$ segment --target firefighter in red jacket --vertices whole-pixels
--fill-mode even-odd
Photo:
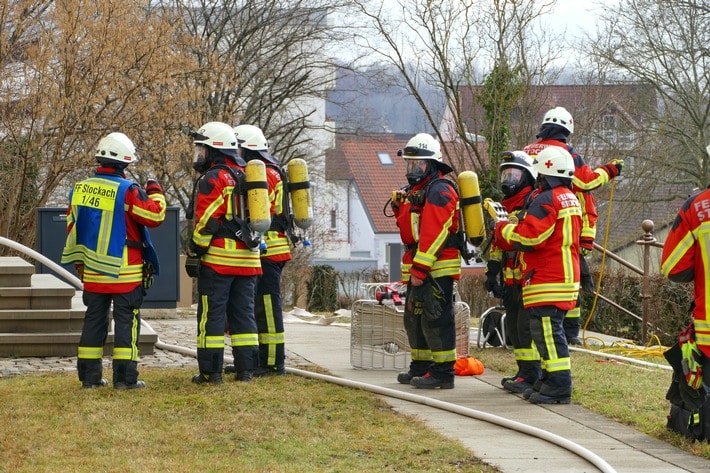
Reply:
[[[404,324],[411,350],[411,361],[409,370],[398,374],[398,382],[423,389],[452,389],[454,385],[454,364],[456,360],[456,336],[453,297],[454,281],[460,278],[460,255],[457,237],[459,217],[459,197],[453,185],[444,176],[453,170],[443,162],[439,142],[429,134],[421,133],[411,138],[400,155],[406,160],[408,186],[398,193],[391,203],[403,243],[406,248],[402,260],[402,277],[408,284],[404,316]]]
[[[574,131],[574,121],[570,113],[563,107],[556,107],[547,111],[544,117],[539,131],[536,136],[538,140],[526,146],[523,150],[533,158],[541,151],[550,146],[558,146],[566,150],[572,155],[575,166],[575,173],[573,181],[574,191],[580,203],[583,213],[583,225],[580,244],[582,255],[580,259],[581,269],[581,284],[583,289],[589,292],[594,292],[594,287],[587,261],[585,257],[591,253],[596,235],[596,223],[598,216],[593,195],[591,191],[605,185],[620,174],[624,163],[621,159],[613,159],[608,163],[593,170],[568,142],[569,137]],[[565,322],[565,333],[569,344],[582,345],[583,341],[579,338],[580,322],[580,301],[578,300],[576,307],[568,312]]]
[[[710,278],[710,242],[706,237],[710,232],[710,187],[692,196],[682,205],[675,219],[664,244],[661,259],[661,272],[668,279],[675,282],[694,282],[694,297],[692,311],[696,345],[702,356],[695,354],[696,362],[702,367],[701,376],[705,385],[710,389],[710,310],[708,306],[710,300],[706,297]],[[710,146],[707,153],[710,154]]]
[[[502,378],[501,383],[506,390],[517,393],[522,393],[541,377],[540,356],[532,340],[528,313],[523,309],[521,296],[522,284],[522,276],[520,266],[520,258],[517,251],[505,251],[493,242],[487,262],[485,288],[496,297],[501,298],[506,311],[505,323],[507,336],[511,342],[518,370],[514,376]],[[500,168],[501,189],[505,197],[501,202],[507,212],[519,220],[523,219],[524,215],[534,193],[537,172],[533,167],[531,158],[524,151],[503,152]]]
[[[138,379],[138,345],[140,330],[140,307],[153,273],[158,271],[158,261],[146,227],[157,227],[165,220],[166,203],[162,187],[156,180],[148,180],[143,188],[125,177],[125,167],[137,160],[135,146],[125,134],[114,131],[99,141],[95,155],[98,165],[94,176],[75,185],[69,196],[70,204],[67,215],[68,233],[61,261],[64,265],[73,262],[84,285],[83,302],[87,307],[78,348],[77,366],[79,379],[84,388],[94,388],[109,384],[102,376],[103,347],[109,330],[109,313],[112,304],[114,321],[113,386],[117,389],[145,388],[145,383]]]
[[[238,142],[240,155],[247,163],[253,159],[260,159],[266,166],[269,198],[272,223],[264,238],[265,248],[261,253],[261,263],[263,274],[258,278],[255,302],[255,314],[258,331],[259,345],[259,366],[253,375],[257,377],[285,374],[285,338],[281,292],[281,280],[282,272],[287,261],[291,260],[290,243],[286,233],[289,226],[288,197],[279,160],[270,154],[267,141],[261,129],[252,125],[238,125],[234,129]]]
[[[575,170],[572,156],[561,147],[553,146],[540,151],[532,164],[537,171],[539,191],[532,201],[523,219],[516,224],[503,220],[496,223],[496,243],[504,249],[519,251],[523,282],[522,293],[524,309],[529,317],[531,334],[542,360],[542,378],[524,393],[530,402],[538,404],[570,403],[572,390],[571,367],[569,351],[563,327],[564,314],[575,307],[579,289],[579,248],[582,225],[582,211],[578,200],[572,191],[572,180]]]
[[[254,295],[257,277],[262,273],[259,255],[259,237],[252,232],[246,221],[244,198],[240,190],[244,185],[244,160],[238,156],[236,136],[231,126],[221,122],[208,122],[194,133],[194,169],[203,175],[198,182],[194,199],[194,228],[188,246],[187,270],[190,275],[198,278],[197,337],[197,354],[199,373],[191,379],[196,383],[222,384],[225,327],[229,329],[237,381],[250,382],[258,365],[258,339],[254,311]]]

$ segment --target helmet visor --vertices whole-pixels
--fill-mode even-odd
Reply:
[[[416,176],[425,176],[428,172],[428,160],[424,159],[406,159],[407,165],[407,169],[406,171],[407,175]]]
[[[506,167],[501,172],[501,184],[508,183],[514,185],[518,184],[522,181],[523,173],[522,169],[515,167]]]
[[[516,194],[522,186],[524,178],[522,169],[515,167],[508,167],[501,170],[501,188],[505,197],[510,197]]]

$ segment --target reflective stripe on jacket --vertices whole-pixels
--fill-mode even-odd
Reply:
[[[582,212],[576,196],[567,188],[561,186],[541,191],[532,201],[524,218],[517,224],[499,222],[496,226],[496,237],[504,248],[521,251],[521,269],[523,273],[523,286],[522,290],[524,307],[552,305],[562,310],[570,310],[575,307],[578,295],[580,274],[579,269],[579,239],[582,223]]]
[[[402,241],[407,248],[403,255],[401,272],[403,281],[408,281],[411,273],[424,280],[429,273],[435,278],[446,276],[459,280],[461,269],[461,259],[458,246],[451,244],[451,236],[458,232],[459,212],[459,198],[452,185],[448,184],[440,172],[439,178],[429,186],[429,180],[420,183],[412,188],[406,201],[394,210]],[[412,204],[412,198],[416,194],[415,201],[420,199],[424,202],[420,205]],[[425,191],[427,196],[421,196]]]
[[[661,260],[661,272],[668,279],[675,282],[689,282],[694,281],[694,304],[693,313],[696,343],[706,357],[710,357],[710,320],[708,319],[710,299],[706,293],[710,276],[710,190],[706,189],[690,198],[683,204],[674,221],[664,244]]]
[[[259,251],[253,251],[242,241],[236,238],[223,237],[227,232],[223,227],[227,222],[232,220],[235,214],[239,214],[239,209],[233,209],[232,194],[237,184],[229,170],[213,166],[199,182],[195,202],[195,225],[192,235],[193,242],[199,247],[206,251],[201,259],[201,263],[211,268],[219,274],[230,275],[241,275],[245,276],[262,274]],[[243,172],[244,168],[227,159],[225,164],[239,172]],[[236,197],[236,206],[240,207],[240,195]]]
[[[84,291],[100,293],[128,293],[142,282],[144,258],[142,244],[145,227],[156,227],[164,221],[166,212],[166,202],[163,194],[154,194],[149,197],[143,189],[134,182],[125,178],[122,172],[109,168],[99,167],[94,177],[76,184],[70,194],[70,204],[67,214],[67,238],[62,257],[62,264],[74,263],[83,266]]]

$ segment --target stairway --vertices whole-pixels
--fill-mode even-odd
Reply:
[[[51,274],[35,274],[35,267],[20,257],[0,257],[0,357],[41,357],[76,356],[83,322],[85,307],[81,299],[81,293],[72,286]],[[139,351],[141,355],[152,355],[158,335],[143,323],[139,341]],[[104,349],[104,356],[111,356],[113,348],[113,332],[111,326]]]

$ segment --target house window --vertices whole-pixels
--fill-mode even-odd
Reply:
[[[604,115],[602,118],[602,131],[601,136],[605,143],[610,144],[616,143],[617,139],[616,134],[616,116],[612,115]]]
[[[333,231],[337,229],[337,208],[338,207],[334,208],[330,211],[330,230]]]
[[[614,130],[616,127],[616,117],[613,115],[604,115],[602,118],[602,124],[603,130]]]
[[[389,153],[387,152],[377,152],[377,156],[379,160],[382,165],[392,165],[393,163],[392,159]]]

